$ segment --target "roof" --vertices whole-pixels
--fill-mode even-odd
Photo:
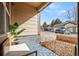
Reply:
[[[69,23],[76,25],[77,25],[77,22],[71,21],[66,21],[66,22],[59,24],[54,25],[54,27],[64,26]]]
[[[52,27],[55,27],[63,26],[63,23],[59,24],[57,24]]]
[[[76,25],[77,25],[77,22],[71,21],[67,21],[64,23],[62,24],[65,25],[69,23]]]

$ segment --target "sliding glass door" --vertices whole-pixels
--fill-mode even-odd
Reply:
[[[9,28],[10,22],[9,24],[10,18],[10,12],[9,3],[7,2],[8,3],[4,3],[0,2],[0,35],[3,34],[7,33],[8,31],[9,33]]]
[[[2,3],[0,1],[0,35],[3,34],[4,34],[4,28],[5,30],[4,25],[4,7]]]

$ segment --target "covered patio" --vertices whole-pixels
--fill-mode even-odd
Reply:
[[[29,3],[23,2],[20,3],[16,2],[10,2],[12,3],[7,2],[4,2],[0,3],[0,11],[2,6],[3,9],[1,9],[5,11],[3,11],[4,15],[3,14],[4,18],[4,22],[5,26],[4,24],[3,34],[0,34],[4,36],[0,36],[0,44],[1,48],[0,49],[2,52],[0,52],[0,55],[4,56],[3,55],[11,56],[9,55],[15,56],[13,55],[17,56],[24,55],[24,52],[22,53],[21,51],[37,51],[37,56],[52,56],[56,55],[55,53],[46,48],[42,46],[41,46],[39,38],[40,37],[39,33],[40,35],[40,26],[39,28],[40,22],[40,17],[39,12],[40,12],[46,7],[50,4],[52,3],[48,2],[27,2]],[[25,29],[22,33],[17,36],[18,38],[18,44],[14,44],[16,39],[14,35],[10,35],[9,25],[11,25],[15,24],[16,22],[19,26],[17,30],[21,30],[19,29],[25,28]],[[27,54],[26,52],[25,56]],[[6,18],[7,17],[9,18]],[[3,24],[2,25],[3,27]]]
[[[76,51],[74,50],[78,48],[77,45],[78,41],[76,39],[74,42],[75,37],[74,39],[69,37],[61,38],[60,38],[59,34],[56,38],[56,40],[53,40],[41,42],[42,39],[44,39],[43,37],[43,33],[41,37],[40,28],[40,15],[39,13],[45,8],[52,3],[50,2],[1,2],[0,5],[0,14],[1,12],[0,18],[1,16],[0,23],[1,23],[0,28],[1,26],[0,32],[1,36],[0,37],[0,55],[3,56],[28,56],[26,55],[33,56],[50,56],[65,55],[76,55],[78,50]],[[17,30],[18,33],[18,31],[23,29],[23,31],[21,31],[21,33],[17,35],[13,35],[17,33],[12,32],[12,36],[11,34],[10,31],[11,33],[10,29],[10,25],[16,24],[18,26],[16,30]],[[70,51],[68,52],[70,53],[66,52],[68,53],[63,52],[64,51]],[[65,50],[65,47],[69,49],[67,49]],[[70,39],[73,41],[68,40]],[[64,39],[67,38],[67,40]],[[64,50],[62,52],[62,49]],[[46,39],[48,39],[47,37]],[[52,37],[51,39],[53,39]]]

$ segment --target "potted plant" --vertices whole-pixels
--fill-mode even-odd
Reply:
[[[17,23],[12,24],[14,25],[10,25],[10,34],[12,35],[17,39],[15,39],[13,44],[18,44],[18,40],[17,42],[18,38],[17,37],[21,32],[25,30],[26,29],[22,29],[19,31],[17,31],[18,25]]]

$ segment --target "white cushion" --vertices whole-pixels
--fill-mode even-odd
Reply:
[[[21,43],[23,44],[19,44],[10,46],[9,52],[10,51],[30,51],[30,50],[26,44],[27,43]]]

